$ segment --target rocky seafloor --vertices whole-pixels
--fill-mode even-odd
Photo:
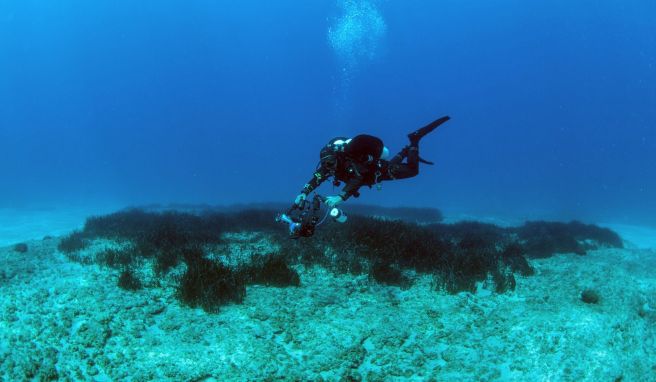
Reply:
[[[27,242],[26,253],[9,246],[0,250],[0,379],[5,380],[182,381],[351,380],[374,381],[463,381],[656,381],[656,251],[648,249],[603,249],[588,251],[587,255],[561,254],[547,258],[530,260],[536,275],[516,278],[515,290],[498,295],[482,287],[477,292],[450,294],[436,290],[431,277],[417,274],[411,287],[403,289],[376,283],[367,276],[339,275],[318,266],[294,266],[301,278],[301,286],[281,288],[249,285],[243,303],[226,305],[214,314],[185,306],[175,296],[175,287],[166,283],[132,292],[116,287],[119,271],[93,264],[85,265],[73,261],[57,250],[58,238]],[[598,303],[583,303],[581,292],[592,288],[599,297]],[[254,234],[251,246],[262,244]],[[248,234],[237,247],[248,245]]]

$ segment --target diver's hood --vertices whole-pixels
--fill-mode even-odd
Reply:
[[[345,151],[346,145],[352,140],[345,137],[337,137],[332,139],[324,146],[320,152],[320,160],[322,164],[327,163],[334,164],[335,161],[338,154]]]
[[[342,137],[337,137],[332,139],[327,143],[326,148],[330,148],[332,151],[337,152],[344,152],[346,147],[351,140],[350,138]]]

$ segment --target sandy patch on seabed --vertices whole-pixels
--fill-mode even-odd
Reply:
[[[0,249],[0,375],[3,380],[120,380],[137,381],[160,380],[226,381],[263,380],[343,380],[536,381],[652,381],[656,379],[656,253],[652,250],[599,250],[586,256],[562,255],[532,262],[538,274],[527,278],[518,278],[517,291],[503,295],[462,293],[454,296],[432,291],[430,277],[420,277],[409,290],[375,285],[363,277],[335,276],[319,268],[301,270],[302,286],[298,288],[249,287],[243,304],[224,307],[219,314],[211,315],[179,305],[171,287],[152,287],[132,294],[116,287],[117,272],[70,262],[65,256],[56,252],[56,240],[27,242],[31,250],[21,255],[10,248]],[[602,297],[599,305],[586,305],[579,300],[580,291],[588,286],[597,289]]]

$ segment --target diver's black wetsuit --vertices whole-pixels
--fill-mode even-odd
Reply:
[[[419,156],[417,143],[406,147],[390,160],[377,159],[382,151],[383,143],[379,138],[368,135],[358,135],[351,140],[345,152],[338,153],[335,167],[328,167],[322,162],[313,175],[312,179],[304,186],[302,193],[309,194],[328,178],[334,176],[336,183],[342,182],[346,183],[339,195],[344,201],[352,196],[359,197],[359,188],[365,185],[370,187],[383,181],[408,178],[416,176],[419,170]],[[402,163],[404,158],[407,158],[407,163]]]

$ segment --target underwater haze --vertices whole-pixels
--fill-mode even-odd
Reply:
[[[393,381],[573,381],[656,382],[656,0],[587,0],[0,0],[0,381]],[[405,157],[386,160],[384,147]]]
[[[656,3],[652,1],[458,1],[398,0],[262,1],[248,0],[141,1],[5,0],[0,3],[0,166],[3,180],[0,190],[0,208],[48,208],[57,206],[118,207],[156,203],[226,204],[277,201],[291,202],[312,175],[320,148],[333,136],[378,135],[394,153],[407,144],[406,134],[445,114],[453,119],[421,141],[421,156],[437,164],[421,167],[419,177],[384,184],[382,190],[364,190],[358,202],[391,206],[437,207],[447,214],[517,218],[550,218],[656,225]],[[339,192],[324,184],[323,195]]]

